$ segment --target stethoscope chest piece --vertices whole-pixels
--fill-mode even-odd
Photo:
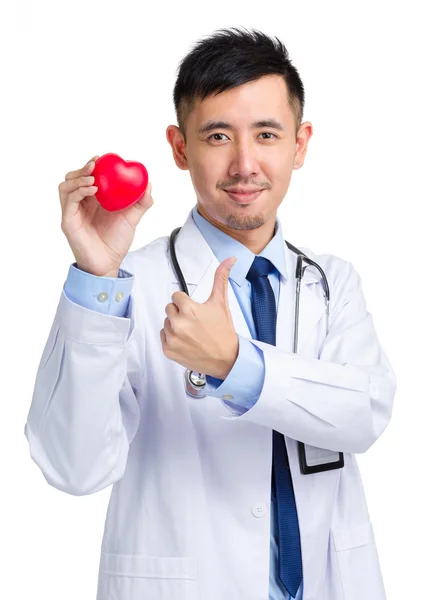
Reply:
[[[184,374],[185,386],[186,392],[190,395],[194,397],[202,398],[207,395],[206,390],[207,382],[206,375],[192,371],[188,369],[185,369]]]

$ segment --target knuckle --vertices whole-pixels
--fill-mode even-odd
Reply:
[[[72,203],[76,201],[76,192],[70,192],[67,196],[67,205]]]
[[[185,315],[190,315],[194,314],[194,305],[187,301],[185,301],[182,306],[182,313]]]
[[[168,333],[172,335],[177,335],[179,331],[179,326],[178,322],[174,320],[172,321],[168,318],[166,318],[166,323],[165,328]]]
[[[66,194],[70,192],[72,188],[72,182],[69,180],[65,180],[67,181],[62,182],[59,187],[62,192]]]
[[[74,200],[80,200],[84,198],[87,194],[88,189],[84,187],[80,187],[71,193]]]
[[[58,187],[59,194],[62,198],[62,196],[66,196],[69,191],[69,189],[66,184],[66,182],[62,182]]]
[[[184,335],[185,329],[185,323],[183,319],[179,318],[176,319],[175,318],[171,324],[171,329],[177,336],[181,337]]]

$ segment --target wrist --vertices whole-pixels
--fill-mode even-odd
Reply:
[[[217,375],[213,375],[218,379],[225,380],[231,371],[238,357],[239,351],[239,338],[236,333],[235,341],[228,359],[220,367],[219,373]]]
[[[91,269],[83,267],[83,266],[76,262],[75,267],[85,272],[98,277],[110,277],[117,278],[119,273],[119,269],[110,270],[104,273],[102,272],[97,272]]]

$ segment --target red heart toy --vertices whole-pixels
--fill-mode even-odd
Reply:
[[[149,178],[148,173],[145,167],[142,163],[131,161],[125,161],[119,155],[112,153],[107,153],[96,160],[92,174],[95,179],[94,183],[98,188],[95,195],[98,201],[104,209],[113,212],[125,209],[139,201],[144,194],[148,184]]]

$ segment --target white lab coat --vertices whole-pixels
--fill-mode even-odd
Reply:
[[[284,245],[289,283],[281,279],[277,325],[277,346],[253,340],[264,352],[266,369],[263,390],[255,407],[238,417],[218,397],[193,398],[184,393],[184,367],[164,356],[159,338],[172,293],[180,289],[169,261],[168,235],[163,237],[127,254],[121,266],[135,275],[129,319],[100,314],[69,301],[63,291],[40,363],[25,431],[32,456],[50,485],[73,495],[91,494],[114,483],[107,514],[99,568],[97,600],[268,600],[272,447],[272,428],[285,435],[300,525],[304,579],[304,600],[383,600],[385,596],[372,526],[354,453],[364,453],[383,432],[390,419],[396,386],[393,370],[377,339],[371,314],[367,311],[359,277],[351,263],[333,255],[314,255],[308,248],[302,250],[324,268],[331,290],[330,334],[325,338],[325,308],[321,284],[311,269],[306,269],[301,290],[298,355],[293,353],[293,327],[296,255]],[[195,225],[190,213],[176,240],[177,255],[193,300],[203,302],[210,296],[218,261]],[[345,468],[311,475],[300,475],[296,441],[345,453]],[[249,330],[230,284],[227,292],[235,331],[251,340]]]

